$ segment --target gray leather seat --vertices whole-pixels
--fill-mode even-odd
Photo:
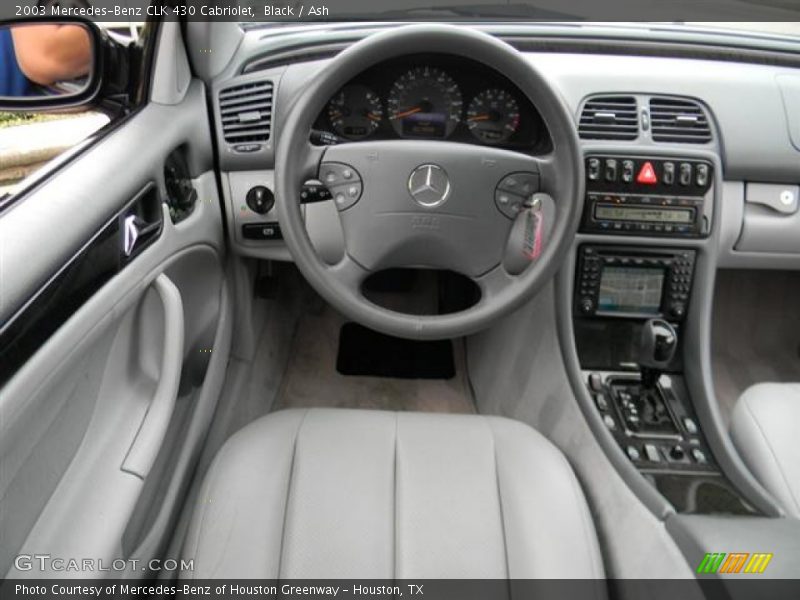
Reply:
[[[731,424],[731,437],[743,459],[754,475],[766,489],[772,493],[791,517],[800,518],[800,444],[798,438],[800,423],[800,384],[794,383],[785,384],[765,383],[752,386],[743,393],[734,409]]]
[[[579,484],[564,456],[553,445],[527,425],[507,419],[466,415],[403,413],[336,409],[278,411],[253,423],[234,435],[223,447],[209,471],[199,496],[185,546],[184,558],[194,559],[194,571],[183,575],[196,578],[599,578],[604,576],[595,529]]]

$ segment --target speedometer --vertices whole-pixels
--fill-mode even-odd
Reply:
[[[518,103],[511,94],[501,89],[486,89],[475,97],[469,105],[466,118],[467,126],[475,137],[485,144],[497,144],[505,141],[518,130],[520,120],[520,112]]]
[[[389,119],[398,136],[409,138],[446,138],[451,134],[461,120],[462,112],[462,96],[458,86],[451,76],[441,69],[427,66],[413,68],[396,80],[391,89],[387,102]]]
[[[362,85],[348,85],[330,100],[328,107],[328,115],[331,125],[336,133],[345,138],[353,140],[364,139],[374,132],[379,126],[383,116],[383,111],[379,97],[372,90]]]

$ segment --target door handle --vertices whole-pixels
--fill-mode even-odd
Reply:
[[[162,203],[158,189],[154,184],[148,183],[134,198],[129,204],[127,208],[120,216],[119,226],[121,231],[122,252],[122,262],[125,263],[133,259],[138,253],[159,236],[163,223]]]
[[[151,469],[162,446],[176,404],[183,361],[184,327],[184,317],[182,301],[179,290],[163,272],[155,280],[152,285],[162,302],[164,313],[164,340],[160,374],[156,389],[140,428],[122,464],[121,470],[145,479]]]
[[[149,239],[151,235],[157,231],[161,225],[161,222],[147,223],[137,215],[127,215],[123,221],[123,252],[126,258],[130,258],[139,247]]]

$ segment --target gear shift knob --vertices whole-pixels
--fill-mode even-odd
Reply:
[[[643,324],[641,332],[639,358],[638,362],[642,373],[642,384],[647,388],[653,388],[662,372],[673,358],[677,345],[678,338],[675,329],[666,321],[659,319],[650,319]]]

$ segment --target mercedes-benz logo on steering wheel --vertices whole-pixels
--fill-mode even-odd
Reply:
[[[418,204],[424,207],[429,208],[435,207],[444,203],[447,199],[450,193],[451,187],[449,179],[444,169],[437,165],[433,164],[424,164],[416,168],[411,174],[408,181],[408,188],[411,195]]]

